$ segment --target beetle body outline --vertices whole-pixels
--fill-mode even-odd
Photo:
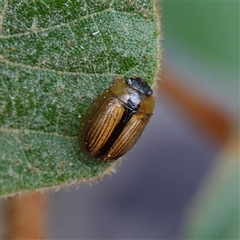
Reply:
[[[132,77],[125,80],[118,79],[114,84],[100,94],[94,102],[90,105],[82,119],[80,126],[78,139],[80,148],[86,155],[99,161],[112,161],[118,159],[131,149],[140,136],[149,121],[149,120],[153,113],[155,101],[154,99],[152,90],[144,80],[138,77]]]

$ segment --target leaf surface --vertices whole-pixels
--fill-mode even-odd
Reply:
[[[157,71],[159,50],[159,23],[157,19],[159,3],[150,0],[134,1],[95,1],[91,0],[79,1],[34,1],[30,0],[22,1],[15,1],[0,2],[1,17],[0,28],[0,77],[0,133],[1,155],[0,171],[1,175],[1,195],[7,195],[26,190],[31,190],[57,186],[76,181],[86,181],[91,178],[103,175],[113,164],[95,162],[89,159],[80,152],[77,139],[78,129],[80,120],[88,106],[102,91],[113,83],[116,77],[140,76],[151,84]]]

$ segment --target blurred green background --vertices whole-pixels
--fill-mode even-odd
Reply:
[[[238,85],[239,61],[239,1],[199,1],[193,0],[191,1],[163,1],[163,16],[162,20],[164,31],[164,48],[169,48],[171,44],[178,42],[177,44],[182,44],[184,48],[188,48],[189,54],[193,59],[199,59],[205,62],[206,65],[210,64],[210,67],[222,69],[235,77],[234,83]]]
[[[239,93],[239,1],[163,1],[163,5],[162,22],[164,35],[163,46],[165,59],[170,61],[177,69],[183,71],[190,76],[192,82],[197,82],[197,86],[205,90],[211,95],[218,97],[215,101],[220,100],[228,108],[235,111],[238,107]]]
[[[180,83],[193,85],[193,92],[200,90],[205,93],[209,102],[215,105],[218,110],[223,113],[228,120],[232,122],[232,135],[228,143],[221,148],[207,177],[202,180],[203,182],[198,192],[188,206],[183,218],[180,237],[184,239],[239,239],[239,188],[239,122],[238,118],[239,114],[239,19],[240,5],[239,1],[163,1],[163,14],[162,21],[164,36],[163,44],[165,59],[175,70],[188,77],[185,83]]]

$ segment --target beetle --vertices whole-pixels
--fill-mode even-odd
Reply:
[[[80,148],[86,155],[99,161],[108,162],[118,159],[131,149],[140,136],[153,113],[155,101],[153,96],[153,92],[145,80],[139,77],[133,77],[123,80],[117,79],[114,84],[100,94],[94,102],[90,105],[82,119],[79,130],[78,140]]]

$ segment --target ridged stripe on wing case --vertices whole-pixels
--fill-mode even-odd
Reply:
[[[135,116],[134,114],[118,138],[115,143],[112,147],[108,153],[109,156],[111,156],[111,158],[117,158],[121,155],[129,150],[133,145],[138,138],[139,137],[135,137],[139,135],[143,132],[138,130],[144,129],[148,121],[148,118],[143,114],[136,114]]]
[[[104,144],[110,136],[118,123],[119,120],[124,111],[124,108],[116,101],[113,103],[109,103],[107,102],[99,112],[99,113],[96,119],[93,119],[93,125],[89,128],[89,132],[88,145],[92,156],[94,156]]]

